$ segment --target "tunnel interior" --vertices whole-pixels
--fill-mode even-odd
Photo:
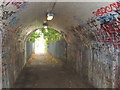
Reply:
[[[29,35],[35,30],[43,27],[43,23],[46,19],[46,12],[53,12],[55,15],[53,20],[48,22],[48,26],[53,28],[57,30],[64,37],[67,56],[63,58],[66,65],[74,70],[80,77],[84,78],[87,82],[91,83],[94,87],[99,88],[120,88],[120,75],[119,71],[120,51],[120,16],[119,18],[120,11],[119,9],[120,5],[119,1],[107,2],[30,2],[23,0],[15,0],[11,1],[5,2],[0,2],[0,13],[1,17],[0,26],[0,47],[2,51],[0,51],[0,59],[2,63],[2,88],[11,88],[16,80],[16,79],[25,65],[28,58],[29,57],[25,57],[25,53],[26,48],[31,48],[26,46],[26,41]],[[58,55],[57,51],[55,56]]]

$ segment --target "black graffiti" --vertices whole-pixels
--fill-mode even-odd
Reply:
[[[2,19],[5,20],[6,20],[15,13],[14,11],[8,12],[10,11],[5,11],[4,10]]]
[[[118,11],[114,11],[120,15],[120,10],[116,10]]]

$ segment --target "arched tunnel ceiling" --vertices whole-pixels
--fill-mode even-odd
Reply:
[[[53,11],[55,15],[54,19],[51,21],[49,21],[49,26],[55,28],[59,30],[59,29],[62,30],[66,30],[70,28],[72,26],[77,24],[84,23],[81,21],[84,21],[88,19],[88,18],[92,16],[92,15],[91,11],[95,9],[95,8],[106,4],[108,3],[80,3],[74,2],[76,3],[70,2],[62,2],[64,3],[59,2],[58,4],[57,2],[53,10]],[[33,3],[29,3],[29,7],[26,9],[19,15],[22,22],[22,23],[26,24],[30,24],[34,22],[34,21],[38,21],[39,24],[37,25],[41,25],[42,24],[45,19],[46,21],[46,12],[49,11],[53,4],[54,3],[50,3],[46,2],[47,3],[40,2],[42,3],[38,2],[31,2]],[[90,6],[90,8],[89,8],[85,6]]]
[[[62,31],[68,33],[72,26],[74,26],[81,25],[88,22],[86,21],[90,19],[90,18],[96,16],[91,12],[95,11],[101,7],[110,6],[108,5],[114,2],[56,2],[55,5],[54,9],[53,7],[53,12],[55,15],[53,20],[48,22],[50,28],[51,27],[57,29],[58,31]],[[14,28],[14,29],[18,28],[20,29],[19,32],[21,32],[20,35],[22,38],[26,36],[34,30],[38,28],[42,28],[43,21],[46,20],[46,13],[50,11],[53,6],[54,2],[28,2],[23,5],[26,7],[16,8],[16,6],[11,3],[4,7],[4,10],[13,11],[13,12],[15,11],[16,13],[12,15],[11,16],[8,20],[7,22],[8,22],[12,19],[10,18],[15,16],[16,20],[15,19],[13,23],[10,24],[9,22],[7,28]]]
[[[55,16],[53,20],[49,22],[49,26],[52,27],[58,28],[61,29],[66,29],[73,25],[79,24],[84,22],[89,18],[93,16],[92,11],[93,11],[102,6],[108,5],[110,3],[100,3],[94,2],[96,3],[89,2],[85,3],[87,2],[57,2],[53,10],[53,12],[55,15]],[[38,21],[40,25],[41,24],[42,24],[45,19],[46,21],[46,15],[47,11],[48,11],[52,8],[53,2],[29,2],[28,7],[21,11],[21,12],[18,17],[20,18],[21,22],[22,23],[26,24],[30,24],[34,22],[34,21]],[[88,6],[90,7],[87,7]]]
[[[84,22],[89,18],[93,16],[92,11],[93,11],[99,8],[99,7],[109,5],[110,1],[109,3],[98,2],[100,3],[96,2],[57,2],[53,10],[53,11],[55,14],[55,16],[53,20],[49,22],[50,26],[53,27],[64,28],[64,29],[68,28],[72,25],[77,25],[75,24],[84,23],[81,21],[85,21]],[[32,23],[37,20],[41,25],[45,19],[46,21],[46,15],[47,11],[49,11],[51,9],[54,2],[28,2],[28,4],[26,8],[22,8],[22,9],[18,11],[21,13],[16,14],[19,19],[20,19],[20,23],[24,25],[28,25]],[[7,9],[10,9],[8,8],[13,6],[8,5]],[[14,9],[13,11],[16,9],[12,8]]]
[[[60,33],[64,33],[65,39],[67,42],[67,46],[65,43],[65,48],[63,47],[65,50],[66,54],[65,56],[69,65],[70,60],[70,63],[73,67],[74,68],[78,69],[77,71],[85,71],[86,75],[84,75],[84,72],[80,76],[91,76],[88,78],[97,87],[106,87],[108,83],[108,85],[113,87],[114,83],[118,82],[118,78],[116,78],[117,73],[117,69],[114,73],[114,70],[118,67],[120,52],[120,16],[119,18],[120,12],[120,2],[118,5],[112,4],[114,2],[103,2],[105,3],[99,2],[57,2],[53,10],[55,14],[55,16],[53,20],[49,22],[49,27],[51,27],[63,32]],[[29,2],[21,4],[19,3],[9,2],[11,3],[3,3],[3,8],[1,5],[0,10],[0,18],[1,19],[0,23],[0,33],[1,31],[1,27],[3,32],[2,33],[1,38],[2,50],[0,54],[2,55],[2,64],[4,69],[3,73],[4,79],[3,79],[5,86],[7,81],[6,80],[10,78],[10,83],[13,83],[17,77],[18,74],[21,70],[26,57],[26,47],[30,47],[26,45],[26,37],[34,30],[42,27],[43,22],[46,18],[45,16],[47,11],[49,11],[52,7],[54,3],[52,2]],[[102,16],[102,13],[105,13],[104,17],[106,20],[105,22]],[[94,16],[93,12],[98,10],[98,14],[97,12]],[[106,14],[103,8],[107,7]],[[110,10],[110,3],[112,9]],[[115,7],[117,10],[117,12],[115,12]],[[58,45],[57,48],[61,49]],[[99,10],[101,8],[103,11]],[[3,13],[2,20],[1,17]],[[89,38],[93,38],[91,39],[89,41]],[[16,0],[14,1],[18,1],[20,0]],[[83,68],[87,68],[86,70]],[[89,73],[88,75],[88,71],[90,71]],[[113,73],[111,76],[111,72]],[[94,35],[93,37],[90,36]],[[63,51],[62,54],[64,54]],[[3,12],[2,14],[1,11]],[[9,75],[11,76],[6,76]],[[8,82],[9,84],[9,79]],[[91,34],[92,31],[92,35]],[[94,38],[95,35],[95,39]]]

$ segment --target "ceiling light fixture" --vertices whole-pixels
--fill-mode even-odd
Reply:
[[[43,26],[45,28],[49,27],[48,26],[48,25],[47,21],[44,21]]]
[[[47,14],[47,20],[49,21],[53,19],[54,15],[54,14],[50,12],[48,13]]]

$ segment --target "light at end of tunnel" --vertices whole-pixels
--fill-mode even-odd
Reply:
[[[45,53],[45,48],[46,48],[45,44],[45,40],[43,36],[43,35],[42,33],[41,37],[38,38],[35,43],[35,52],[36,54],[40,54]]]
[[[48,29],[46,27],[45,32],[48,32]]]
[[[44,28],[49,28],[46,26],[44,26]]]

